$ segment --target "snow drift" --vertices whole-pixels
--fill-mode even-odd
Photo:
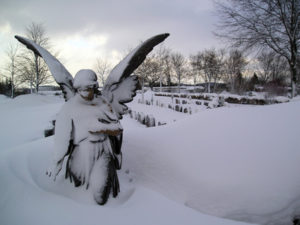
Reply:
[[[214,215],[251,222],[266,224],[286,224],[290,223],[294,214],[299,213],[300,205],[300,176],[299,171],[300,167],[298,162],[300,158],[299,144],[300,122],[299,118],[300,112],[300,106],[299,102],[278,105],[234,108],[220,108],[199,113],[186,119],[165,127],[147,129],[143,131],[131,130],[125,130],[126,149],[124,150],[125,160],[125,165],[131,166],[141,181],[165,195],[199,211]],[[136,158],[142,160],[136,163]]]
[[[177,123],[169,123],[165,126],[152,128],[144,128],[126,115],[122,121],[124,129],[124,142],[123,146],[124,164],[120,175],[121,193],[117,199],[111,199],[105,208],[94,204],[91,193],[83,188],[75,188],[60,175],[55,183],[44,174],[50,162],[53,145],[53,137],[45,138],[39,133],[55,115],[63,103],[61,98],[54,100],[53,96],[22,96],[23,100],[13,99],[0,104],[0,122],[6,124],[6,129],[1,126],[0,155],[0,177],[1,181],[0,192],[0,224],[53,224],[53,222],[61,224],[97,224],[102,223],[111,224],[244,224],[216,217],[222,217],[260,224],[292,224],[292,217],[300,212],[300,165],[297,161],[300,157],[299,144],[300,123],[298,118],[300,114],[300,101],[269,106],[221,108],[203,111],[190,116],[178,116]],[[134,108],[136,103],[132,103],[129,107]],[[19,133],[15,134],[17,128]]]

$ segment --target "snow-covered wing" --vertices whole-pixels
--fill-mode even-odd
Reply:
[[[126,112],[128,108],[125,104],[126,103],[130,102],[136,94],[137,84],[138,86],[138,80],[137,76],[133,75],[126,78],[121,82],[116,84],[112,85],[109,92],[108,92],[106,96],[113,108],[115,112],[116,112],[119,119],[123,117],[121,116]]]
[[[62,64],[52,55],[45,49],[31,40],[28,39],[20,36],[18,36],[16,34],[15,38],[20,42],[24,44],[27,48],[31,50],[37,55],[43,58],[48,66],[55,80],[60,86],[62,90],[66,101],[73,97],[75,93],[73,86],[73,78],[72,76]]]
[[[120,118],[122,118],[122,114],[124,114],[127,108],[124,104],[131,101],[135,95],[136,90],[138,81],[136,76],[129,77],[139,65],[144,61],[146,57],[153,49],[157,45],[165,40],[169,35],[168,33],[157,35],[147,40],[141,44],[137,47],[131,52],[117,65],[113,69],[109,75],[104,85],[102,94],[110,103]]]

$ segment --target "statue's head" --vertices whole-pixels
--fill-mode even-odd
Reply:
[[[88,101],[89,101],[93,100],[95,92],[97,92],[97,90],[99,86],[97,81],[97,77],[94,71],[87,69],[83,69],[79,71],[78,71],[75,76],[73,86],[76,90],[77,94],[78,92],[82,98]]]

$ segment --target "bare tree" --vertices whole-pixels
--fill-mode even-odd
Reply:
[[[146,74],[146,80],[148,83],[151,89],[153,89],[154,85],[161,79],[162,72],[162,68],[160,64],[160,62],[157,57],[153,56],[155,57],[148,57],[150,58],[146,61],[146,65],[147,63],[149,68],[149,73]]]
[[[227,0],[217,2],[218,15],[220,16],[219,31],[218,36],[225,38],[231,41],[234,46],[238,47],[242,47],[246,49],[253,49],[254,47],[271,49],[278,54],[286,59],[288,63],[291,76],[292,97],[296,96],[296,91],[295,87],[297,80],[297,59],[299,55],[300,29],[300,0]]]
[[[163,71],[162,72],[166,79],[166,84],[167,86],[171,86],[172,69],[171,56],[172,52],[171,49],[167,48],[166,48],[162,46],[159,50],[157,54],[157,56],[160,61],[160,66],[161,66]]]
[[[25,49],[22,54],[22,66],[21,70],[20,79],[23,82],[28,82],[32,88],[33,84],[37,93],[39,90],[39,86],[46,83],[50,82],[51,76],[49,72],[48,68],[43,59],[39,57],[31,51]],[[46,32],[43,24],[33,23],[26,28],[26,34],[27,38],[28,38],[41,46],[45,48],[49,51],[50,48],[49,39],[46,35]]]
[[[183,77],[185,73],[185,67],[186,61],[184,57],[181,53],[172,53],[171,56],[171,60],[172,66],[174,70],[178,80],[178,92],[180,92],[181,80]]]
[[[214,84],[213,88],[213,92],[215,92],[217,87],[218,83],[224,77],[226,72],[225,65],[225,49],[220,49],[218,50],[212,49],[214,53],[215,59],[214,58],[215,64],[215,69],[213,70],[214,72],[212,75],[213,82]]]
[[[234,49],[229,52],[229,56],[227,58],[225,62],[225,81],[230,84],[231,93],[232,92],[234,92],[236,87],[236,81],[241,79],[240,78],[242,73],[245,70],[246,66],[248,63],[243,55],[240,50]]]
[[[222,50],[222,49],[218,51],[214,49],[209,49],[211,50],[206,50],[202,52],[198,52],[196,55],[192,55],[191,58],[191,63],[194,70],[195,71],[202,75],[204,80],[207,84],[207,92],[211,93],[211,83],[214,83],[213,90],[214,93],[215,91],[217,82],[220,80],[223,74],[224,56],[224,50]]]
[[[4,71],[5,77],[6,77],[10,80],[11,86],[11,98],[14,98],[15,94],[14,96],[16,85],[17,87],[16,77],[18,74],[18,65],[19,67],[18,58],[19,45],[14,45],[10,44],[7,49],[6,51],[6,55],[8,60],[6,65],[5,66]]]
[[[188,59],[185,67],[186,67],[185,73],[185,77],[188,81],[192,80],[194,85],[198,84],[197,83],[197,72],[192,65],[191,59],[191,55],[189,59]]]
[[[192,55],[191,54],[190,59],[189,61],[191,65],[192,69],[192,73],[194,84],[195,86],[197,82],[197,78],[200,77],[201,77],[202,69],[202,57],[201,52],[196,53],[198,54]]]
[[[100,80],[101,80],[102,86],[104,86],[105,81],[112,68],[111,64],[108,61],[101,58],[97,58],[94,67],[97,75]]]
[[[281,80],[282,80],[287,76],[287,72],[286,72],[288,69],[286,59],[279,55],[275,55],[273,51],[267,51],[269,52],[264,51],[259,55],[257,59],[258,59],[259,67],[257,73],[263,83],[266,83],[270,81]]]
[[[152,89],[154,85],[160,78],[162,71],[160,65],[156,56],[152,54],[153,55],[148,56],[139,67],[135,70],[134,74],[138,76],[139,77],[142,88],[142,101],[144,104],[144,91],[145,83],[148,83],[151,88]]]
[[[145,81],[150,87],[152,89],[154,85],[158,82],[161,76],[162,72],[162,67],[160,66],[160,62],[157,56],[157,55],[152,54],[152,55],[147,57],[144,61],[137,69],[134,73],[142,78],[142,84],[143,88],[144,86]]]

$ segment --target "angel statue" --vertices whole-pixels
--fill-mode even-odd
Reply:
[[[120,190],[117,170],[121,170],[122,156],[121,147],[123,129],[119,121],[128,108],[125,104],[133,100],[137,89],[138,80],[135,75],[131,75],[134,71],[144,60],[154,47],[165,40],[170,34],[160,34],[145,41],[128,54],[118,65],[113,68],[107,79],[101,92],[98,89],[97,75],[91,70],[87,69],[80,70],[75,76],[74,79],[62,64],[46,50],[32,41],[20,36],[15,36],[16,39],[25,45],[37,55],[43,58],[48,66],[55,80],[62,90],[66,102],[58,114],[56,120],[52,166],[47,170],[46,174],[55,179],[61,170],[64,162],[66,166],[65,174],[65,178],[74,183],[75,187],[85,185],[86,189],[91,188],[95,200],[98,204],[102,205],[106,203],[110,195],[116,197]]]

